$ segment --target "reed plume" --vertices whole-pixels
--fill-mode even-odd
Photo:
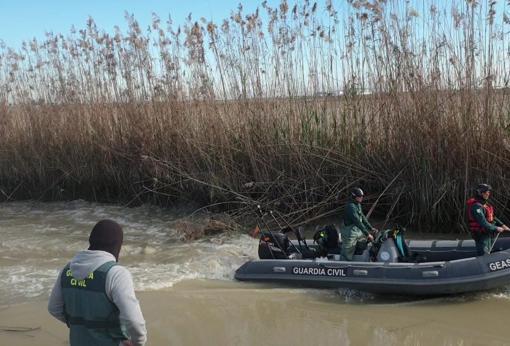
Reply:
[[[242,216],[250,210],[252,203],[263,203],[285,212],[291,222],[300,223],[319,215],[337,214],[348,189],[358,184],[369,192],[369,202],[379,199],[374,211],[386,220],[397,220],[435,230],[438,225],[463,230],[464,202],[477,182],[489,182],[496,187],[495,206],[504,211],[510,197],[510,189],[505,172],[510,168],[508,125],[510,121],[509,82],[509,9],[495,1],[422,1],[417,9],[409,1],[351,0],[335,9],[335,2],[316,3],[307,0],[293,3],[284,0],[274,8],[264,1],[253,13],[245,13],[242,5],[232,11],[231,16],[219,23],[189,17],[180,25],[153,13],[151,25],[144,30],[133,15],[126,13],[127,31],[104,32],[90,17],[83,29],[73,29],[67,34],[46,33],[46,39],[23,42],[19,50],[0,45],[0,197],[5,200],[30,198],[47,200],[79,198],[133,204],[149,202],[165,206],[189,202]]]

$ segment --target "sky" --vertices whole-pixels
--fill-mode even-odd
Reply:
[[[231,11],[235,10],[240,2],[243,2],[244,13],[253,12],[257,7],[261,7],[262,0],[45,0],[0,0],[0,40],[4,41],[7,46],[15,48],[21,46],[21,42],[30,40],[35,37],[39,40],[44,40],[46,32],[69,34],[72,25],[77,29],[84,28],[89,15],[94,19],[99,29],[110,33],[114,32],[113,28],[116,24],[124,31],[126,24],[124,17],[126,11],[135,16],[142,28],[146,28],[151,22],[152,12],[158,14],[163,23],[170,14],[175,26],[184,23],[186,17],[191,13],[194,19],[198,20],[202,17],[217,23],[230,15]],[[442,2],[445,0],[410,0],[411,5],[420,10],[428,7],[433,3],[450,7],[446,4],[462,3],[462,0]],[[505,8],[506,1],[500,1],[495,3],[499,12]],[[277,7],[281,0],[266,0],[271,7]],[[337,9],[346,3],[346,0],[333,0]],[[311,0],[310,3],[319,2],[319,7],[323,7],[326,0]],[[302,3],[303,0],[289,0],[289,5]],[[396,3],[404,3],[404,0],[400,0]]]
[[[44,39],[45,32],[68,34],[73,25],[78,29],[85,27],[87,19],[90,15],[94,20],[99,28],[108,32],[113,32],[113,28],[116,24],[123,29],[126,23],[124,16],[125,11],[134,15],[144,29],[150,24],[153,11],[164,21],[170,14],[175,24],[182,24],[190,12],[197,21],[201,17],[218,22],[229,16],[231,12],[237,8],[240,0],[97,0],[0,0],[0,38],[8,47],[19,47],[22,41],[27,41],[33,38]],[[244,0],[243,4],[245,13],[255,10],[263,0]],[[279,4],[279,0],[269,0],[268,3],[272,6]]]

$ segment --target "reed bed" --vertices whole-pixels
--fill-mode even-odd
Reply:
[[[80,198],[136,205],[147,202],[167,206],[186,202],[214,210],[224,210],[244,218],[257,203],[282,212],[293,225],[322,216],[339,214],[352,186],[362,186],[368,193],[367,204],[384,220],[404,223],[429,230],[464,230],[465,200],[478,182],[487,182],[495,187],[494,201],[501,217],[507,220],[510,189],[506,172],[510,167],[510,88],[510,26],[508,2],[486,1],[422,1],[417,9],[408,1],[358,1],[314,3],[307,0],[295,4],[284,1],[273,7],[263,1],[255,13],[244,13],[241,5],[222,23],[189,17],[179,26],[154,14],[151,26],[143,29],[132,15],[126,14],[128,31],[104,32],[89,18],[85,28],[64,34],[47,33],[46,40],[24,42],[20,50],[2,46],[0,53],[0,194],[2,200],[31,199],[52,200]]]

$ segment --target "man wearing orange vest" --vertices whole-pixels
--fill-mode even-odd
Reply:
[[[493,235],[510,230],[510,228],[494,216],[494,208],[491,204],[487,203],[491,193],[491,186],[487,184],[479,184],[475,190],[475,197],[468,199],[467,204],[468,225],[476,245],[477,255],[480,256],[485,254],[489,254],[493,244]]]

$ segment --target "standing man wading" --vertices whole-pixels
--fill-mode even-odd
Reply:
[[[146,341],[146,331],[145,322],[137,299],[134,291],[132,278],[129,270],[117,264],[123,239],[123,230],[116,222],[109,220],[102,220],[96,224],[90,234],[88,250],[80,251],[60,273],[52,290],[48,306],[49,313],[59,320],[67,324],[70,330],[70,345],[75,346],[85,345],[126,346],[143,346]]]
[[[492,188],[487,184],[479,184],[475,190],[475,197],[468,199],[467,204],[467,212],[469,229],[476,245],[477,255],[481,256],[485,254],[489,254],[491,249],[492,249],[494,236],[499,233],[510,230],[510,228],[494,216],[494,207],[488,203]]]
[[[344,212],[344,225],[341,230],[342,245],[341,252],[343,259],[348,261],[352,261],[357,243],[366,239],[368,241],[373,241],[373,237],[370,233],[370,231],[377,233],[377,230],[368,221],[362,210],[361,204],[364,197],[364,193],[362,189],[357,187],[351,191],[351,200],[346,206]]]

